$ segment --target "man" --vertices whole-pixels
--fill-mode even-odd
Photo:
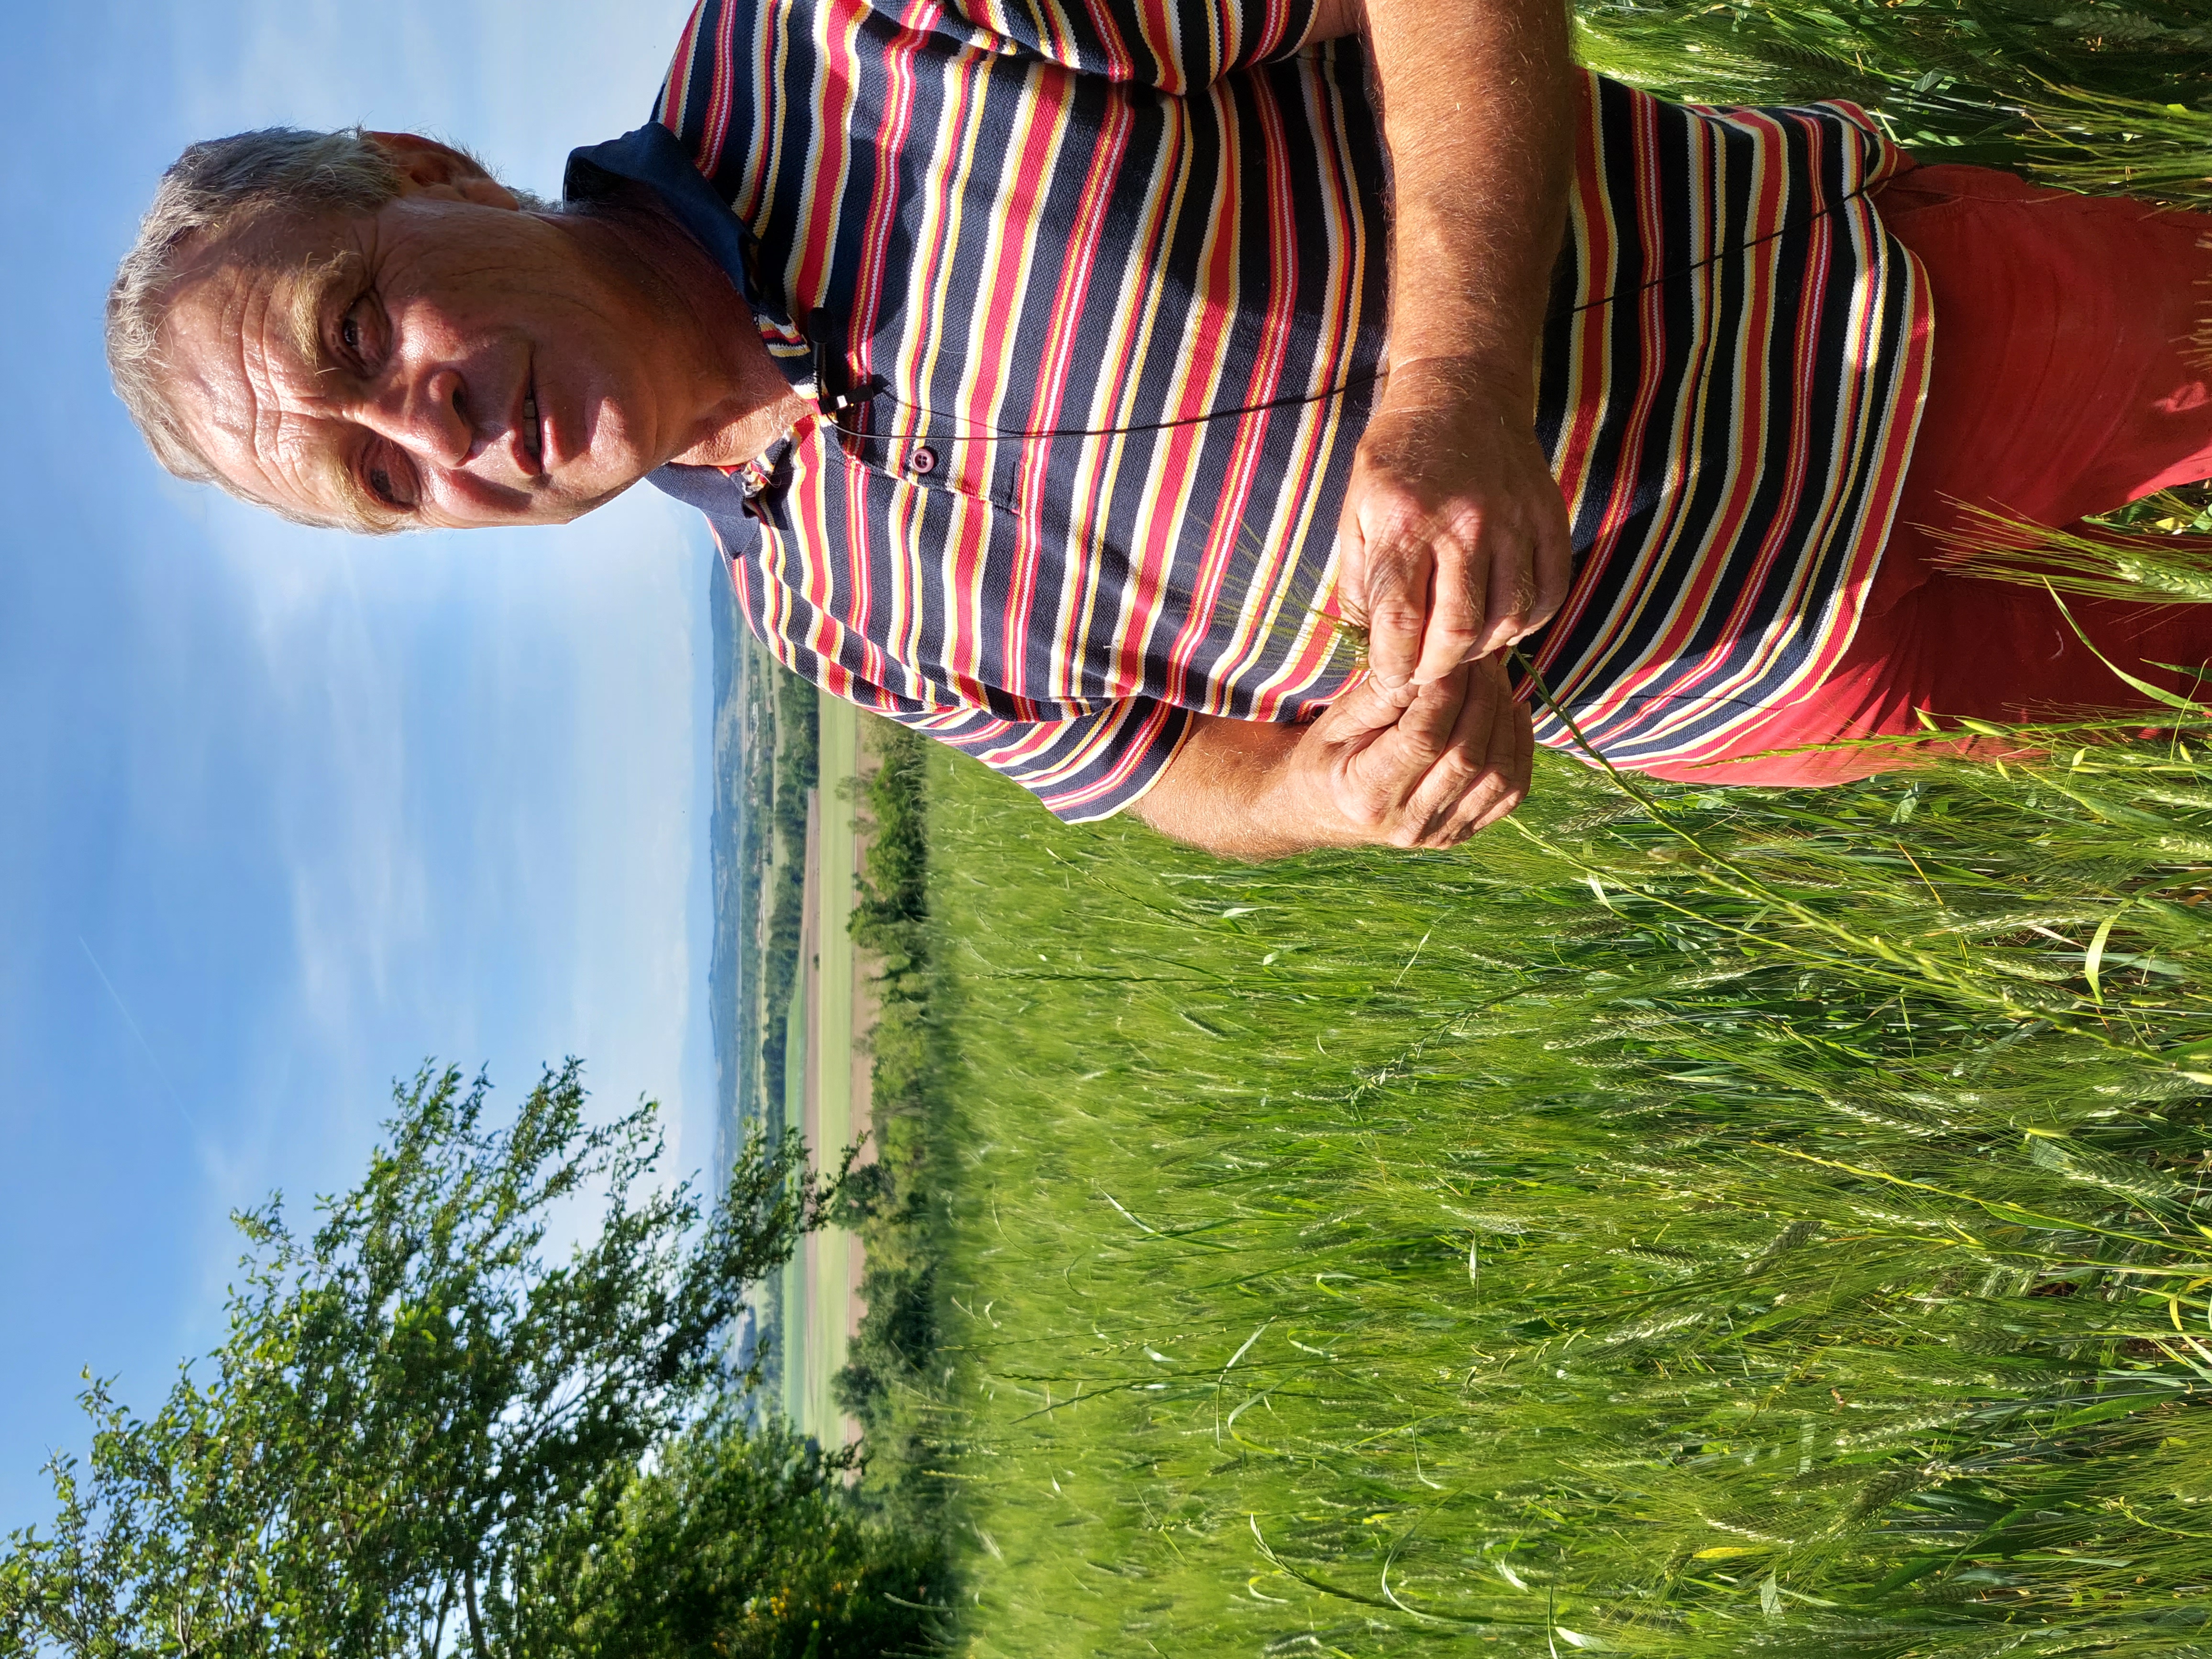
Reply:
[[[2060,524],[2212,466],[2212,402],[2187,350],[2205,221],[2045,193],[1972,168],[1917,168],[1856,109],[1686,110],[1572,70],[1558,4],[1516,0],[702,0],[647,127],[572,156],[562,210],[521,201],[456,150],[410,135],[262,133],[195,148],[172,171],[110,300],[117,383],[164,463],[300,519],[372,529],[566,520],[647,476],[713,522],[752,626],[800,674],[977,755],[1073,818],[1129,809],[1168,832],[1238,856],[1352,843],[1449,846],[1511,810],[1527,787],[1531,743],[1577,740],[1509,683],[1501,648],[1522,639],[1556,702],[1609,760],[1666,775],[1816,782],[1867,763],[1802,757],[1701,769],[1792,744],[1911,729],[1918,708],[1992,717],[2133,696],[2032,592],[1942,574],[1927,538],[1963,497]],[[2102,647],[2159,663],[2212,657],[2201,624],[2111,605],[2082,607]]]

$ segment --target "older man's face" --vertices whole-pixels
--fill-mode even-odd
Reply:
[[[249,495],[315,517],[363,526],[466,526],[564,521],[606,501],[695,440],[697,368],[656,314],[657,295],[624,264],[601,225],[520,211],[494,186],[468,191],[413,189],[372,216],[254,227],[201,251],[184,276],[166,318],[163,339],[183,415],[209,460]]]

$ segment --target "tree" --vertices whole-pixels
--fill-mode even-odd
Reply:
[[[933,1649],[946,1564],[942,1540],[896,1529],[854,1504],[841,1474],[850,1461],[841,1453],[826,1456],[778,1425],[749,1430],[727,1403],[667,1444],[650,1470],[611,1480],[600,1503],[572,1510],[565,1532],[533,1554],[533,1571],[519,1595],[520,1652],[573,1654],[576,1659],[836,1659],[840,1656],[918,1653]]]
[[[710,1210],[688,1186],[649,1180],[664,1148],[650,1103],[597,1128],[585,1126],[579,1066],[549,1071],[506,1127],[489,1124],[487,1085],[427,1070],[395,1091],[397,1109],[359,1187],[320,1206],[320,1224],[304,1240],[287,1226],[279,1200],[234,1218],[248,1242],[222,1344],[202,1367],[185,1366],[159,1412],[135,1417],[94,1380],[82,1396],[94,1431],[88,1462],[62,1457],[51,1467],[58,1511],[49,1532],[13,1532],[0,1565],[0,1655],[478,1655],[568,1650],[518,1645],[524,1586],[545,1634],[544,1552],[577,1549],[579,1517],[606,1519],[663,1486],[637,1483],[641,1458],[672,1447],[679,1468],[703,1406],[725,1438],[744,1429],[710,1402],[756,1380],[726,1375],[722,1357],[748,1285],[787,1262],[801,1235],[822,1224],[844,1172],[817,1179],[796,1137],[750,1142]],[[771,1517],[831,1496],[810,1462],[732,1453],[731,1468],[761,1482],[747,1501]],[[600,1225],[555,1266],[544,1261],[549,1219],[557,1206],[597,1199]],[[766,1556],[807,1545],[766,1522]]]

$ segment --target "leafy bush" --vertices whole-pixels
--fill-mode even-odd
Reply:
[[[526,1595],[538,1627],[518,1650],[574,1655],[576,1659],[846,1659],[939,1651],[947,1564],[936,1537],[897,1530],[857,1504],[845,1480],[849,1463],[775,1425],[750,1429],[728,1406],[663,1447],[651,1469],[611,1483],[594,1504],[573,1510],[562,1531],[535,1559]]]

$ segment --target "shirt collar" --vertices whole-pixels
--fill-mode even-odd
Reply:
[[[782,299],[763,277],[757,239],[697,169],[678,137],[655,121],[610,141],[571,151],[563,182],[563,201],[575,204],[619,196],[625,183],[647,188],[725,271],[752,310],[773,356],[796,389],[811,390],[815,373],[811,356],[803,346],[793,347],[801,337]]]

